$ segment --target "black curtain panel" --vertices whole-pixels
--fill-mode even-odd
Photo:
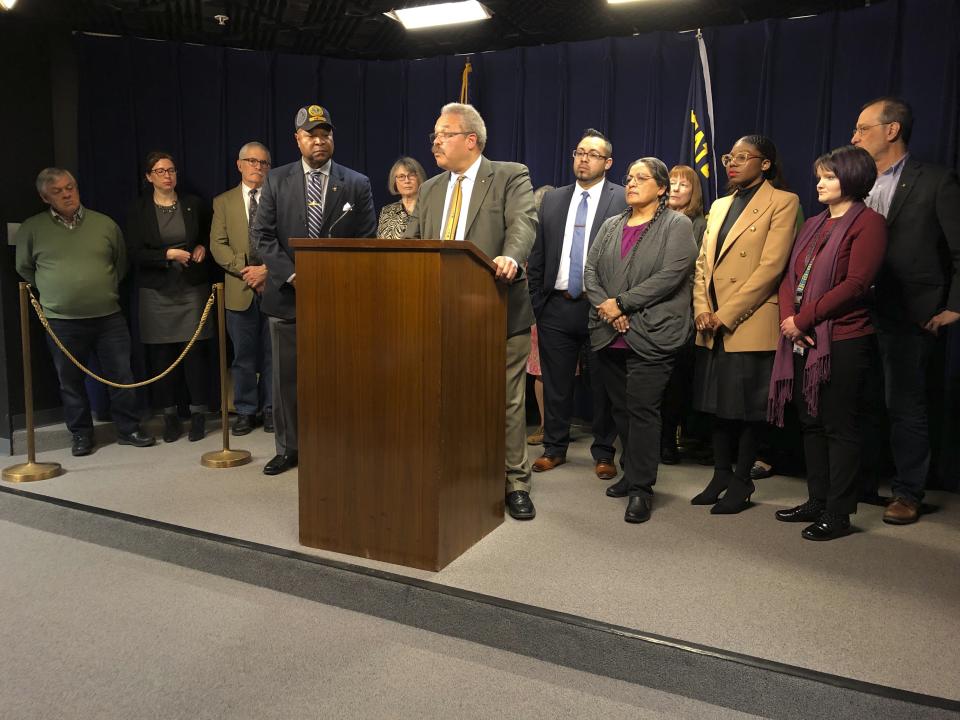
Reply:
[[[80,177],[86,203],[124,223],[127,205],[143,187],[140,160],[150,149],[165,148],[177,157],[182,188],[209,199],[238,182],[233,160],[242,143],[256,139],[270,146],[276,166],[297,158],[292,121],[299,106],[319,102],[329,108],[336,124],[336,160],[370,176],[377,207],[389,202],[385,175],[398,155],[415,156],[431,174],[436,169],[427,139],[442,104],[458,99],[465,57],[455,56],[408,61],[358,61],[206,47],[138,39],[76,36],[80,89]],[[793,20],[781,19],[703,30],[713,82],[717,157],[744,134],[760,132],[776,140],[789,186],[799,194],[807,217],[818,211],[811,163],[823,151],[849,142],[861,104],[881,94],[900,94],[914,105],[916,120],[910,151],[918,159],[960,168],[958,144],[960,89],[960,5],[954,0],[892,0],[874,6]],[[654,154],[670,165],[678,162],[688,86],[697,53],[694,33],[659,32],[472,55],[470,98],[487,120],[489,158],[526,162],[534,185],[572,183],[570,154],[584,128],[594,127],[608,134],[615,145],[612,177],[619,178],[633,159]],[[953,349],[946,365],[946,387],[955,389],[960,368],[957,329],[947,343]],[[956,396],[946,414],[950,432],[957,431]]]

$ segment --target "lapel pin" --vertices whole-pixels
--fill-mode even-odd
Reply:
[[[332,192],[336,192],[338,189],[337,185],[332,187]]]

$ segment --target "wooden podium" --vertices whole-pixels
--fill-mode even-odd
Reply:
[[[493,263],[470,242],[361,239],[297,239],[291,243],[296,252],[299,431],[299,538],[303,545],[435,571],[444,567],[503,522],[504,508],[506,288],[493,279]]]

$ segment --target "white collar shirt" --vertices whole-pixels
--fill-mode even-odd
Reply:
[[[583,256],[581,260],[581,268],[585,267],[590,243],[592,239],[590,235],[605,182],[603,179],[588,189],[581,187],[579,182],[575,184],[570,203],[568,208],[558,271],[555,287],[557,291],[567,291],[569,286],[570,256],[572,248],[573,234],[577,211],[582,199],[582,193],[587,192],[587,214],[584,232]]]
[[[461,185],[461,208],[454,240],[464,241],[467,225],[467,217],[473,190],[475,186],[482,155],[462,174],[464,179]],[[443,234],[443,227],[446,223],[448,211],[455,186],[460,175],[450,172],[444,205],[444,211],[441,218],[441,224],[437,231],[436,237],[440,238]]]

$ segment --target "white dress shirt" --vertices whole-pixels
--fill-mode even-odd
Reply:
[[[454,239],[458,241],[464,241],[467,222],[467,218],[470,201],[478,173],[481,157],[478,157],[476,161],[463,173],[464,179],[461,185],[461,208]],[[460,175],[451,171],[444,204],[444,210],[436,237],[442,237],[447,218],[451,200],[456,183]]]
[[[250,208],[250,196],[251,190],[254,191],[254,195],[258,203],[260,202],[261,188],[254,188],[242,182],[241,184],[243,201],[245,210],[245,217],[249,224]]]
[[[577,211],[582,199],[582,193],[587,191],[587,216],[584,231],[583,255],[581,268],[585,268],[590,241],[590,236],[601,195],[605,182],[602,180],[588,189],[581,187],[578,181],[575,187],[568,209],[557,277],[555,285],[555,289],[559,291],[567,291],[569,286],[570,256],[573,238],[573,233]]]

